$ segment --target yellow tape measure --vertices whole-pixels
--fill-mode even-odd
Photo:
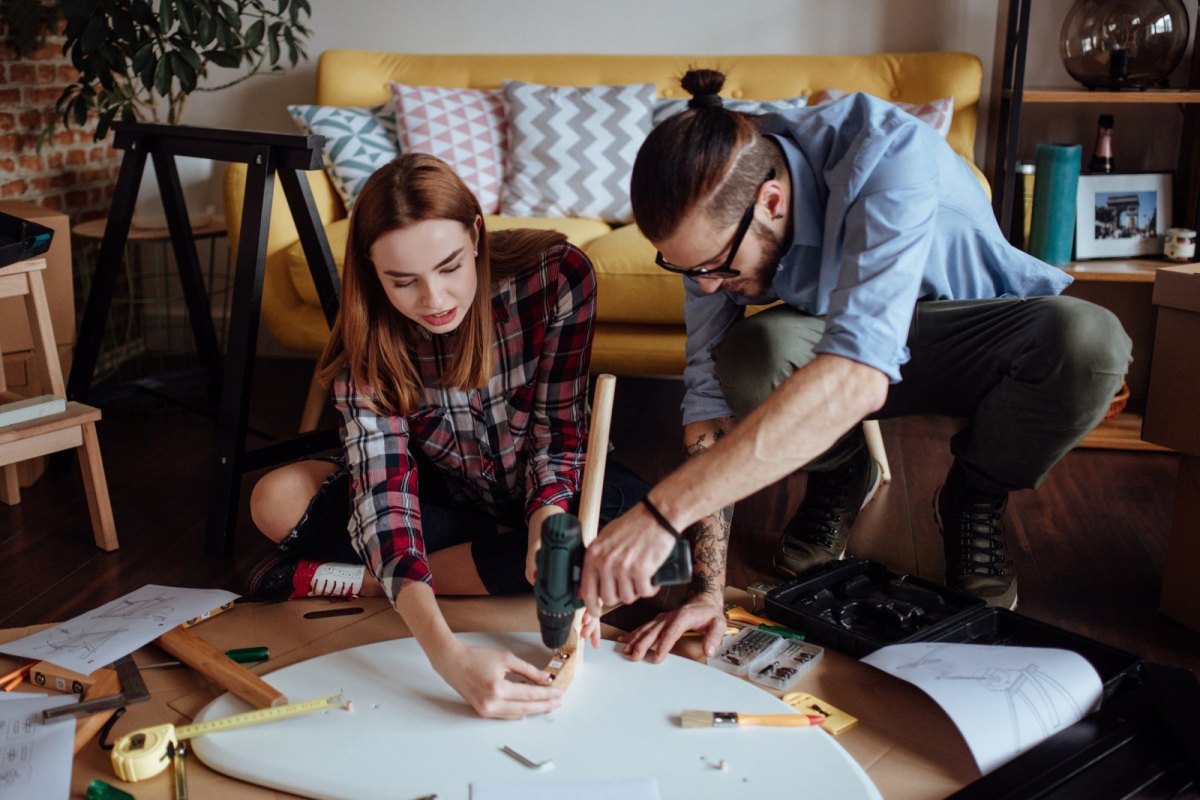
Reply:
[[[196,736],[276,721],[332,708],[350,709],[350,702],[344,702],[341,693],[326,697],[256,710],[213,720],[176,727],[170,723],[141,729],[120,737],[114,744],[111,755],[112,765],[117,778],[129,782],[135,782],[157,775],[169,764],[168,746]]]

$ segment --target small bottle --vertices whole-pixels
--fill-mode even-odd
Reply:
[[[1099,116],[1099,125],[1095,147],[1089,167],[1089,173],[1112,173],[1114,169],[1114,163],[1112,147],[1112,141],[1114,122],[1113,116],[1109,114]]]

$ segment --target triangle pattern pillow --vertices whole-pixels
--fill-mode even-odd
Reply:
[[[590,217],[621,225],[633,219],[629,189],[634,159],[651,126],[656,86],[649,84],[597,86],[553,86],[505,80],[502,86],[508,129],[508,142],[501,214],[526,217]]]
[[[288,112],[304,133],[325,136],[322,154],[326,171],[349,212],[363,184],[374,171],[399,155],[395,113],[391,103],[368,108],[307,105],[288,105]]]
[[[499,90],[460,89],[431,86],[413,86],[390,82],[396,110],[400,145],[405,152],[419,152],[434,155],[449,164],[474,194],[485,214],[496,214],[500,205],[505,139],[505,116]]]
[[[781,112],[806,106],[808,102],[808,94],[774,100],[744,100],[723,98],[723,106],[728,109],[742,113],[755,115]],[[666,119],[681,113],[687,109],[688,100],[683,98],[663,98],[655,101],[653,116],[653,125],[656,126]]]
[[[897,102],[893,104],[925,122],[945,139],[950,131],[953,118],[954,97],[946,97],[923,103],[915,103]],[[817,92],[812,98],[810,104],[814,106],[834,101],[846,96],[849,93],[836,89],[827,89]]]

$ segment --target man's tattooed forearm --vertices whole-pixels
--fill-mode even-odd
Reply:
[[[729,537],[733,510],[733,506],[728,506],[709,517],[691,526],[686,534],[693,540],[694,574],[692,585],[693,592],[697,594],[723,594]]]

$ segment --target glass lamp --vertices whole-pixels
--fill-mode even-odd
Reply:
[[[1078,0],[1065,18],[1060,35],[1060,47],[1065,68],[1074,79],[1091,89],[1145,88],[1166,84],[1167,78],[1183,57],[1189,37],[1190,21],[1183,0]]]

